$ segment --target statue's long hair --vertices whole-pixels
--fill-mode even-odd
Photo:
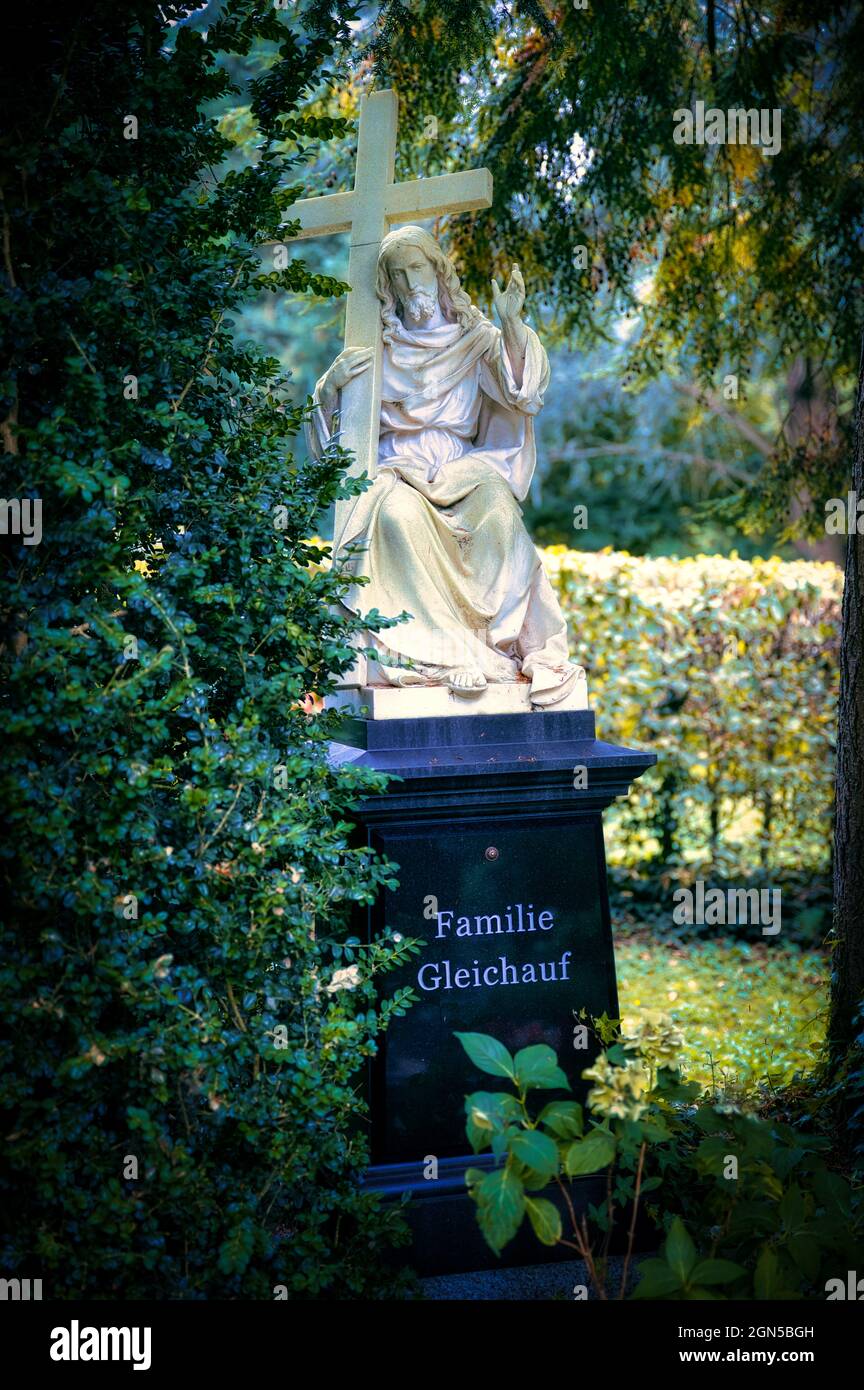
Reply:
[[[440,308],[445,318],[451,322],[457,322],[467,331],[484,320],[484,315],[472,304],[468,295],[461,287],[460,282],[452,263],[430,234],[418,226],[404,225],[389,232],[382,242],[377,263],[376,292],[382,306],[383,339],[386,343],[402,326],[397,311],[397,301],[392,288],[386,261],[388,254],[399,246],[411,246],[420,250],[434,266],[438,278]]]

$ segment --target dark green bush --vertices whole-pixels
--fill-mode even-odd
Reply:
[[[360,943],[347,937],[346,906],[371,900],[390,869],[351,841],[350,807],[377,783],[367,774],[327,765],[330,715],[311,717],[309,697],[348,663],[350,626],[332,614],[342,586],[306,539],[342,484],[343,456],[304,466],[290,452],[306,407],[291,400],[276,363],[233,338],[231,314],[262,289],[332,295],[344,287],[310,275],[300,259],[263,277],[256,245],[278,238],[300,142],[342,132],[341,122],[294,120],[287,145],[281,123],[316,84],[345,31],[324,6],[304,26],[267,4],[233,0],[206,32],[188,26],[194,5],[95,2],[85,7],[36,6],[19,21],[34,43],[5,95],[5,150],[4,497],[42,499],[42,543],[4,540],[2,787],[9,827],[0,860],[9,908],[2,927],[0,1108],[6,1145],[0,1192],[2,1274],[42,1277],[46,1298],[255,1297],[376,1292],[381,1286],[378,1252],[400,1234],[357,1187],[367,1151],[356,1075],[399,1000],[375,1004],[373,978],[405,956],[406,942]],[[229,170],[230,147],[207,115],[230,88],[219,55],[247,52],[252,42],[269,44],[273,60],[250,94],[261,135],[257,165]]]

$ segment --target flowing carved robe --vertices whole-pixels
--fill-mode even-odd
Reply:
[[[369,676],[398,685],[436,682],[447,669],[471,666],[495,683],[532,677],[532,694],[559,686],[571,675],[564,618],[517,505],[526,496],[536,461],[533,424],[549,380],[548,358],[535,333],[529,328],[522,382],[517,386],[500,330],[484,318],[467,330],[457,323],[410,330],[402,326],[385,334],[378,470],[373,484],[356,502],[333,547],[345,570],[369,580],[348,593],[346,604],[355,613],[411,614],[411,619],[367,638],[378,654],[378,669]],[[327,446],[331,422],[320,405],[319,382],[314,396],[318,408],[306,429],[309,447],[316,456]],[[363,547],[359,553],[344,554],[351,544]]]

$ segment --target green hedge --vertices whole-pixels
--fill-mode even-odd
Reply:
[[[542,556],[565,607],[575,656],[586,668],[600,736],[655,751],[659,764],[635,784],[632,795],[609,816],[610,862],[629,867],[682,869],[728,877],[787,873],[824,874],[830,865],[841,571],[829,563],[712,557],[647,559],[608,551],[590,555],[552,546]]]

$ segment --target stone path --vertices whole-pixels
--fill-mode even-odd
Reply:
[[[595,1296],[583,1261],[566,1261],[557,1263],[425,1278],[420,1281],[422,1294],[427,1300],[494,1301],[542,1301],[555,1300],[574,1301],[574,1285],[586,1285],[589,1299]],[[609,1260],[609,1283],[617,1293],[623,1269],[623,1260],[619,1257]],[[638,1258],[633,1260],[627,1286],[632,1290]]]

